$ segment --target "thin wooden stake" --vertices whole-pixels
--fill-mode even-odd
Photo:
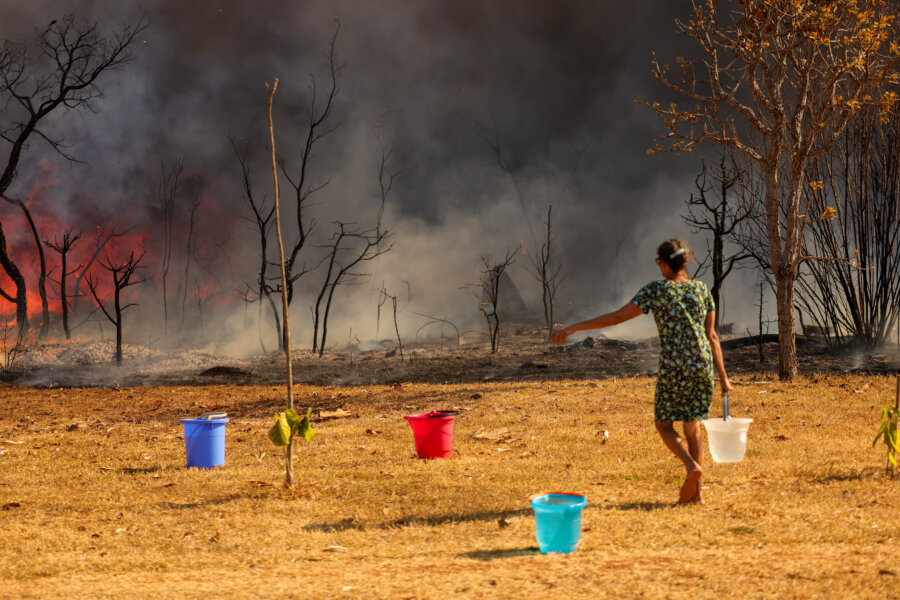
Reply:
[[[279,192],[272,111],[273,99],[279,79],[275,78],[272,86],[266,85],[269,90],[268,101],[268,122],[274,189],[274,205],[275,227],[280,259],[280,270],[282,287],[283,329],[284,349],[286,361],[286,376],[288,409],[293,410],[294,406],[293,395],[291,349],[289,319],[289,306],[287,296],[287,281],[284,248],[281,231],[280,221]],[[294,439],[290,438],[286,448],[286,470],[285,487],[292,487],[293,481],[292,443]]]

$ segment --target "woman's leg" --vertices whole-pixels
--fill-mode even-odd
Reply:
[[[686,480],[680,492],[680,501],[685,502],[693,501],[703,503],[700,494],[700,479],[702,475],[702,464],[695,459],[692,452],[685,447],[672,422],[656,422],[656,428],[664,443],[672,453],[681,460],[685,467],[687,472]],[[686,435],[690,449],[692,436],[688,436],[688,431],[699,436],[699,432],[686,427]]]
[[[700,421],[685,421],[683,424],[684,436],[687,442],[689,454],[696,464],[702,468],[704,465],[704,451],[702,441],[702,436],[700,430]]]
[[[687,442],[689,453],[702,472],[704,464],[704,449],[702,437],[700,430],[700,421],[687,421],[683,423],[684,436]],[[700,478],[697,477],[696,493],[692,499],[693,502],[705,504],[702,497]]]
[[[693,453],[686,449],[680,437],[674,427],[672,421],[667,422],[657,422],[655,425],[664,443],[669,449],[674,454],[681,460],[689,474],[698,468],[702,468],[702,464],[694,459]]]

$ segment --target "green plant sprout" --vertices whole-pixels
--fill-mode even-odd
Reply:
[[[303,438],[309,442],[315,434],[311,426],[310,421],[312,407],[309,407],[306,414],[301,420],[297,413],[292,409],[288,409],[281,413],[275,416],[275,423],[269,431],[268,436],[273,443],[277,446],[288,446],[295,435]]]
[[[897,395],[894,407],[888,406],[882,408],[882,421],[876,436],[873,441],[873,448],[878,443],[879,439],[883,439],[886,449],[888,462],[886,468],[890,473],[892,479],[894,476],[894,468],[899,466],[897,458],[900,453],[900,435],[898,435],[898,417],[900,417],[900,375],[897,378]]]

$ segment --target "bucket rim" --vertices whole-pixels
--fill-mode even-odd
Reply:
[[[754,419],[750,417],[729,417],[727,420],[722,418],[716,418],[702,419],[701,421],[705,426],[707,423],[714,424],[733,422],[739,425],[752,423]]]
[[[576,492],[554,491],[549,491],[547,492],[543,492],[530,496],[529,501],[532,506],[535,506],[535,501],[540,498],[552,496],[558,496],[574,498],[579,498],[579,501],[570,505],[558,506],[560,505],[549,505],[538,503],[536,504],[539,506],[562,510],[566,509],[586,506],[586,494]]]
[[[404,415],[403,418],[408,421],[411,420],[426,420],[449,419],[454,419],[461,414],[459,411],[433,411],[426,413],[422,413],[410,415]]]
[[[183,418],[178,421],[183,424],[187,423],[196,424],[207,424],[211,425],[222,424],[230,422],[230,419],[226,417],[227,418],[215,418],[211,419],[203,418]]]

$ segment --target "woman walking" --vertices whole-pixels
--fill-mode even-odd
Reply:
[[[664,279],[645,284],[630,302],[618,310],[562,328],[553,337],[553,343],[561,344],[575,332],[612,326],[652,311],[659,333],[661,348],[654,406],[655,426],[667,448],[681,460],[687,471],[686,478],[679,495],[679,502],[704,504],[701,490],[704,456],[699,421],[708,417],[714,387],[713,368],[717,371],[723,394],[732,389],[725,368],[718,336],[715,330],[715,306],[707,286],[700,281],[691,279],[687,272],[687,265],[692,253],[681,239],[668,239],[658,247],[656,262]],[[674,422],[681,422],[687,448],[674,427]]]

